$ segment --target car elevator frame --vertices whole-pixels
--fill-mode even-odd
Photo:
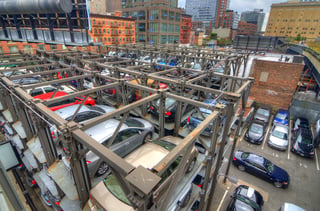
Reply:
[[[191,61],[201,63],[202,68],[211,63],[211,69],[199,71],[181,67],[175,67],[168,65],[160,65],[165,70],[157,71],[155,62],[146,62],[98,53],[67,50],[46,52],[38,50],[36,55],[30,55],[21,53],[14,55],[5,55],[0,57],[0,65],[5,68],[1,70],[0,87],[1,91],[0,95],[1,111],[10,125],[21,124],[25,133],[24,137],[18,133],[21,139],[21,146],[18,147],[22,156],[30,147],[30,140],[36,139],[40,142],[41,150],[36,152],[42,155],[36,155],[38,167],[32,170],[37,172],[44,168],[50,169],[61,161],[61,143],[64,150],[63,154],[70,160],[70,169],[75,192],[71,194],[66,192],[60,184],[58,190],[65,197],[75,196],[79,202],[79,207],[83,208],[89,197],[89,192],[92,187],[92,182],[86,165],[85,154],[89,150],[99,156],[102,161],[106,162],[117,179],[132,205],[136,210],[147,210],[151,200],[153,205],[149,210],[165,210],[175,188],[183,175],[187,160],[187,156],[183,156],[177,170],[176,175],[165,194],[159,196],[157,186],[161,178],[157,175],[142,167],[134,167],[109,149],[103,146],[86,134],[84,130],[99,123],[115,117],[122,117],[120,124],[132,113],[146,120],[148,105],[156,100],[160,99],[158,124],[157,125],[159,138],[165,136],[165,101],[167,97],[177,100],[177,112],[174,125],[174,135],[178,137],[184,107],[182,103],[193,105],[197,110],[201,107],[213,111],[201,124],[184,137],[184,142],[173,149],[155,168],[161,170],[164,165],[168,165],[183,152],[188,155],[197,140],[202,141],[199,136],[207,127],[211,127],[211,135],[209,144],[203,143],[207,151],[204,161],[205,165],[204,185],[199,193],[200,210],[208,210],[216,186],[219,169],[222,163],[224,148],[227,141],[230,126],[239,104],[242,99],[242,107],[239,121],[241,122],[253,79],[243,77],[239,71],[241,65],[246,66],[248,55],[238,54],[234,52],[203,52],[199,50],[192,50],[187,54],[185,49],[176,49],[133,46],[113,46],[105,48],[106,52],[112,51],[129,53],[133,52],[139,55],[147,55],[154,59],[157,55],[162,55],[166,61],[173,56],[177,56],[183,64]],[[114,88],[117,94],[116,101],[118,109],[91,120],[81,125],[72,121],[68,122],[47,107],[50,104],[81,96],[85,99],[89,96],[95,95],[98,103],[102,103],[103,90]],[[26,90],[50,84],[58,84],[58,88],[72,80],[78,81],[78,91],[65,96],[44,100],[36,99],[27,94]],[[202,93],[211,94],[218,102],[215,106],[206,104],[193,98],[193,93]],[[46,79],[34,84],[20,85],[12,81],[34,76]],[[140,89],[142,93],[142,99],[131,103],[127,101],[129,89]],[[212,77],[221,77],[221,84],[227,84],[219,89],[210,88],[208,79]],[[167,84],[168,89],[155,89],[147,86],[148,79]],[[49,129],[54,124],[59,132],[59,144],[54,141]],[[92,78],[95,87],[87,90],[83,88],[83,78]],[[23,75],[4,76],[4,71],[18,71],[25,68],[28,72]],[[219,127],[223,115],[226,119],[221,138],[222,142],[218,145]],[[240,124],[238,124],[233,142],[231,156],[232,156],[240,131]],[[224,74],[219,74],[214,71],[219,64],[223,64]],[[139,84],[130,83],[127,79],[127,75],[133,80],[141,79]],[[108,69],[109,75],[100,74],[103,69]],[[221,104],[219,100],[229,101],[229,105]],[[225,178],[227,178],[230,165],[229,161]],[[17,66],[12,68],[6,68],[11,64]],[[119,131],[119,124],[113,136]],[[63,77],[57,78],[58,73]],[[215,155],[218,146],[218,153]],[[107,79],[107,84],[103,83]],[[215,124],[210,125],[215,120]]]

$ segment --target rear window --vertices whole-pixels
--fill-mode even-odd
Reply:
[[[255,133],[259,133],[259,134],[263,133],[263,126],[262,126],[258,124],[252,124],[250,128],[250,131]]]
[[[165,107],[168,108],[172,106],[172,105],[176,103],[176,100],[175,100],[171,98],[166,98],[165,103]],[[157,100],[156,105],[159,106],[160,106],[160,100],[161,99]]]
[[[106,187],[109,191],[112,194],[118,199],[122,202],[130,206],[132,206],[131,205],[125,194],[122,189],[118,181],[114,175],[110,174],[104,181],[104,183]]]
[[[265,109],[259,108],[257,111],[257,113],[261,115],[268,116],[269,115],[269,111]]]
[[[241,158],[245,159],[249,157],[248,156],[251,154],[249,153],[243,152],[241,156]]]
[[[144,127],[144,125],[140,122],[134,119],[128,119],[123,122],[129,127]]]
[[[52,107],[66,104],[74,103],[76,100],[77,99],[69,99],[65,100],[55,103],[48,105],[48,107]]]
[[[199,120],[203,120],[202,121],[210,115],[206,113],[193,112],[195,113],[191,113],[193,114],[191,115],[194,119],[195,118]]]

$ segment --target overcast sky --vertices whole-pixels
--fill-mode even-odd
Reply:
[[[272,3],[276,3],[287,2],[287,0],[231,0],[230,5],[230,9],[236,11],[241,14],[241,12],[246,11],[250,11],[254,9],[263,9],[266,14],[264,24],[263,31],[267,23],[271,6]],[[186,0],[179,0],[179,7],[185,8],[185,4]],[[202,0],[198,0],[200,1]]]

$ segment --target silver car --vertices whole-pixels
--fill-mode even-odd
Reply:
[[[78,123],[84,123],[84,122],[112,111],[116,109],[112,107],[104,105],[96,105],[92,106],[82,105],[78,112],[74,118],[73,121],[77,122]],[[55,111],[56,115],[57,114],[68,121],[70,121],[72,118],[74,114],[80,105],[78,103],[77,105],[73,105],[62,108]]]
[[[109,148],[111,150],[121,157],[125,156],[140,146],[144,143],[150,141],[152,138],[154,130],[153,126],[147,121],[139,118],[127,118],[122,125],[112,144]],[[109,119],[90,128],[84,131],[87,134],[98,142],[105,146],[107,146],[117,127],[120,122],[119,120]],[[100,176],[106,173],[108,169],[107,163],[101,161],[101,159],[96,155],[93,152],[89,151],[86,156],[86,159],[90,176]]]
[[[271,109],[268,107],[267,107],[262,106],[258,108],[254,116],[254,120],[259,120],[265,122],[263,123],[268,123],[271,113]]]
[[[280,150],[286,150],[288,147],[288,139],[289,129],[287,126],[281,125],[274,125],[270,134],[268,142],[268,145],[273,148]]]

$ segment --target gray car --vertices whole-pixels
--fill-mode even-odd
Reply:
[[[270,134],[268,141],[268,145],[273,148],[280,150],[286,150],[288,147],[288,143],[289,129],[287,126],[283,125],[274,125]]]
[[[139,118],[128,118],[121,127],[112,144],[109,148],[111,150],[121,157],[125,156],[140,146],[144,143],[150,141],[152,138],[154,130],[153,126],[147,121]],[[109,119],[90,128],[84,131],[87,134],[98,142],[107,147],[120,121],[113,119]],[[102,162],[100,158],[92,152],[90,151],[86,154],[86,159],[90,176],[100,176],[106,173],[108,169],[107,163]]]
[[[259,120],[267,124],[269,120],[271,112],[271,109],[270,108],[265,106],[262,106],[258,108],[254,116],[254,120]]]
[[[116,109],[114,108],[109,106],[103,105],[96,105],[92,106],[82,105],[78,112],[74,118],[73,121],[77,122],[78,123],[84,123],[84,122],[94,118],[110,112]],[[55,111],[57,114],[68,121],[70,121],[72,118],[74,114],[80,105],[78,103],[77,105],[73,105],[62,108]]]

